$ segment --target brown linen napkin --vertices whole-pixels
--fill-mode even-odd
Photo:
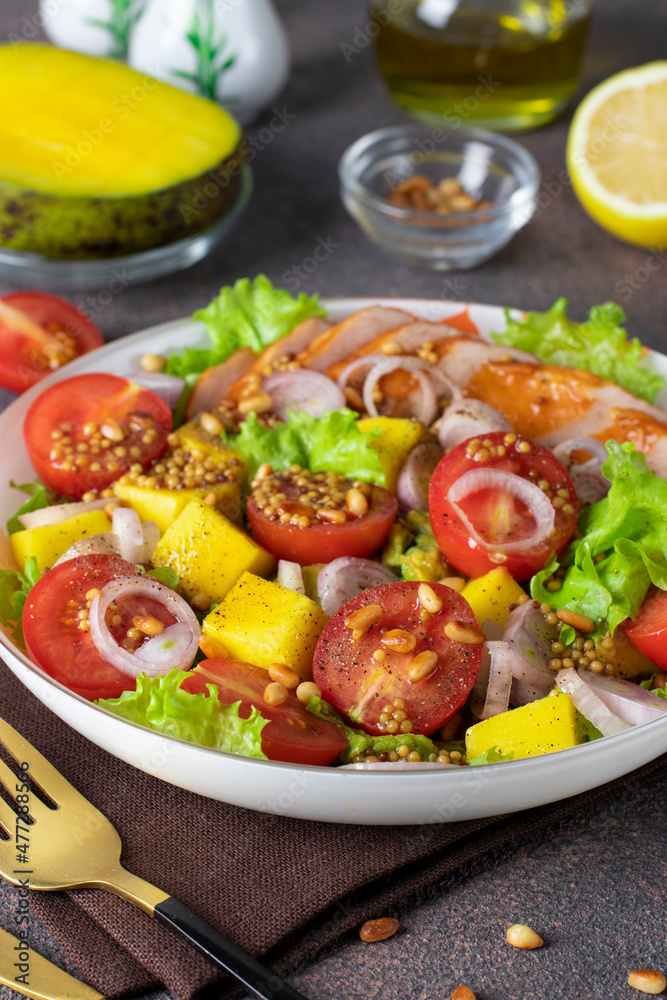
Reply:
[[[124,866],[177,898],[243,948],[265,959],[283,975],[370,917],[386,915],[426,887],[446,878],[463,877],[470,866],[499,851],[506,852],[585,811],[590,816],[598,805],[629,785],[667,777],[667,763],[658,761],[610,785],[563,802],[511,816],[435,826],[364,827],[316,823],[261,814],[205,799],[164,783],[113,758],[73,731],[45,708],[0,664],[1,715],[27,737],[60,771],[114,823],[122,839]],[[52,893],[35,892],[30,895],[31,916],[42,935],[67,958],[72,972],[106,995],[145,990],[162,984],[179,1000],[191,1000],[207,985],[220,983],[215,996],[227,996],[237,991],[217,969],[169,931],[123,901],[98,889]],[[15,890],[3,882],[0,900],[0,923],[11,930],[18,900]]]

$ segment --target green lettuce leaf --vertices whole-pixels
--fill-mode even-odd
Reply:
[[[378,453],[371,445],[371,439],[378,434],[377,429],[363,434],[356,424],[359,415],[346,408],[313,418],[305,412],[289,413],[286,422],[270,428],[263,427],[253,412],[241,425],[238,434],[225,437],[230,446],[242,456],[246,462],[249,479],[253,478],[261,464],[268,463],[276,470],[286,470],[294,463],[314,471],[334,471],[349,478],[385,485],[385,476]]]
[[[209,350],[188,348],[171,356],[166,367],[168,373],[183,377],[204,371],[208,367],[222,363],[236,350],[243,347],[249,347],[256,352],[288,333],[300,322],[310,317],[326,315],[326,311],[319,305],[318,296],[309,296],[301,292],[296,300],[285,289],[276,289],[265,275],[258,275],[254,280],[240,279],[232,286],[224,286],[217,297],[205,308],[195,312],[193,318],[205,322],[212,345]]]
[[[512,319],[507,311],[507,330],[501,334],[492,334],[495,341],[535,354],[545,363],[583,368],[612,381],[651,402],[665,383],[665,379],[651,369],[644,359],[644,351],[638,339],[627,341],[627,334],[622,325],[626,321],[622,307],[610,302],[591,308],[587,322],[577,323],[567,319],[567,300],[560,297],[548,312],[532,312],[523,320]]]
[[[667,690],[659,687],[650,687],[654,683],[652,678],[640,682],[640,686],[651,693],[653,695],[663,699],[667,701]]]
[[[27,596],[32,587],[38,582],[42,575],[37,566],[36,558],[32,556],[27,558],[23,573],[8,569],[0,569],[0,623],[5,627],[11,629],[18,644],[23,645],[22,613]]]
[[[188,676],[187,672],[176,669],[167,674],[150,678],[143,674],[138,677],[136,691],[125,691],[119,698],[98,700],[97,704],[123,718],[164,734],[207,747],[258,759],[267,759],[261,748],[261,730],[268,723],[254,706],[247,720],[239,716],[240,701],[229,706],[219,702],[216,685],[207,685],[210,695],[190,693],[181,689],[180,684]]]
[[[611,483],[608,495],[597,503],[583,510],[578,525],[582,538],[570,544],[559,562],[566,569],[561,588],[555,592],[548,589],[547,582],[560,564],[553,558],[531,581],[531,595],[536,599],[548,603],[555,609],[566,608],[581,612],[597,622],[606,619],[611,633],[626,617],[635,618],[651,583],[663,590],[667,589],[667,481],[651,472],[642,453],[635,451],[632,443],[622,444],[611,440],[606,443],[609,457],[602,466],[603,474]]]
[[[497,750],[496,746],[493,746],[474,758],[467,758],[467,763],[471,766],[479,766],[499,762],[509,761],[514,759],[514,752],[510,751],[508,754],[504,755]]]
[[[19,516],[32,511],[44,508],[48,506],[49,498],[46,487],[39,481],[27,483],[19,485],[10,480],[10,486],[27,494],[28,498],[22,505],[17,512],[7,523],[7,530],[10,534],[16,532],[23,530],[23,524],[19,521]]]

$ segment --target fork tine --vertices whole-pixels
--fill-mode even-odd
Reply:
[[[22,778],[16,776],[4,761],[0,759],[0,782],[14,799],[17,793],[15,785],[22,783]],[[30,795],[30,814],[36,819],[40,814],[43,816],[52,811],[33,795]],[[16,812],[11,806],[7,806],[11,814],[11,822],[10,831],[15,826],[16,816]]]
[[[4,800],[0,799],[0,825],[10,837],[15,837],[16,822],[17,818],[16,814],[12,808],[4,802]]]
[[[27,740],[4,720],[0,719],[0,741],[19,764],[26,761],[29,765],[27,772],[42,790],[57,804],[61,804],[61,797],[67,797],[70,806],[76,798],[81,804],[89,805],[87,801]],[[33,803],[31,796],[31,812]],[[8,774],[12,772],[7,767]],[[13,774],[11,780],[16,780]]]

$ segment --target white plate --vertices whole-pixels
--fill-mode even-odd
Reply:
[[[207,797],[256,810],[305,819],[358,824],[424,824],[473,819],[521,810],[575,795],[626,774],[667,751],[667,719],[660,719],[609,738],[552,754],[495,765],[402,773],[309,767],[247,759],[168,738],[109,714],[50,679],[0,633],[4,660],[20,680],[59,717],[97,745],[130,764],[161,779]],[[4,523],[19,507],[20,495],[3,484],[35,479],[22,442],[22,422],[29,405],[45,386],[83,371],[125,371],[146,352],[163,353],[206,342],[203,324],[182,320],[155,327],[114,342],[79,359],[24,394],[0,416],[0,439],[3,443],[0,467],[0,522]],[[335,320],[373,303],[397,306],[431,320],[444,319],[461,311],[463,304],[443,301],[391,299],[339,299],[325,303]],[[496,306],[470,305],[470,315],[484,336],[505,328],[504,312]],[[667,357],[654,355],[656,368],[667,376]]]

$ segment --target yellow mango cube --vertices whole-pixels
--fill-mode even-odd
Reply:
[[[500,714],[471,726],[465,733],[466,750],[468,757],[475,757],[494,747],[500,753],[506,755],[513,751],[514,759],[530,757],[572,747],[584,741],[584,732],[578,712],[567,693],[557,692],[536,701]]]
[[[203,624],[204,635],[228,651],[229,657],[267,668],[274,662],[286,663],[298,672],[303,681],[312,679],[312,659],[317,640],[328,620],[327,615],[310,599],[246,571],[221,604],[208,615]]]
[[[373,430],[380,430],[381,434],[372,438],[370,442],[378,453],[386,479],[386,488],[392,492],[396,491],[400,471],[412,449],[423,440],[436,440],[424,425],[409,419],[386,417],[365,417],[357,421],[357,426],[363,434]]]
[[[160,533],[164,534],[193,500],[201,501],[212,491],[216,496],[216,509],[229,519],[236,522],[240,519],[241,510],[240,501],[240,487],[238,482],[218,483],[205,488],[198,488],[178,490],[164,489],[155,489],[139,486],[131,481],[129,477],[123,477],[114,484],[114,492],[124,503],[134,509],[142,522],[153,520],[157,523]]]
[[[161,538],[153,556],[154,566],[170,566],[178,574],[181,587],[189,599],[200,593],[208,595],[212,603],[220,602],[234,586],[245,571],[268,575],[274,571],[276,564],[274,557],[217,510],[197,498],[188,504]]]
[[[43,572],[52,567],[71,545],[89,536],[105,533],[111,530],[111,520],[101,509],[80,514],[53,525],[45,525],[13,533],[9,536],[14,558],[22,572],[28,557],[35,556],[39,570]]]
[[[519,604],[529,596],[513,578],[503,566],[493,569],[483,576],[469,581],[465,586],[461,595],[468,601],[480,625],[489,620],[504,628],[510,613],[510,606]]]

